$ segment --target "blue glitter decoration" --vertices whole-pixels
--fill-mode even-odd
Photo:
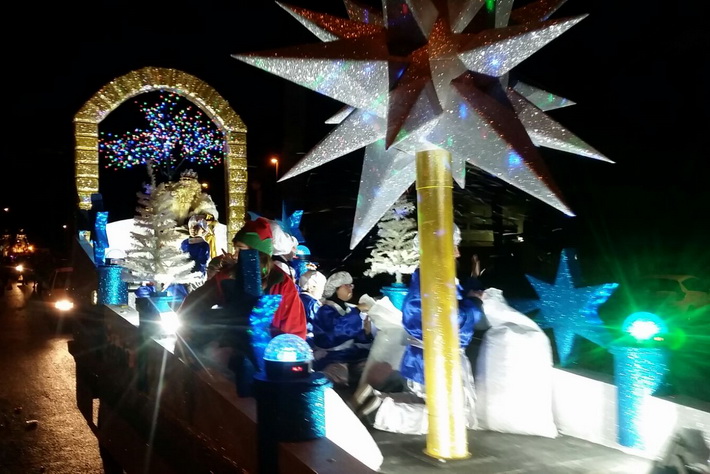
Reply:
[[[285,204],[282,202],[282,215],[281,219],[275,219],[275,220],[285,232],[291,235],[297,239],[300,244],[306,241],[302,234],[299,227],[300,227],[301,221],[303,214],[303,210],[297,210],[290,214],[286,212]],[[254,211],[247,211],[250,220],[255,220],[262,216]]]
[[[668,354],[666,348],[660,347],[615,346],[610,350],[614,356],[614,378],[617,390],[618,429],[617,433],[619,445],[640,449],[646,449],[644,428],[649,418],[654,416],[645,405],[645,401],[661,386],[668,372]]]
[[[250,314],[250,327],[252,344],[256,360],[259,366],[259,373],[265,370],[263,358],[267,346],[272,339],[270,329],[271,323],[282,298],[282,295],[262,295],[257,302]]]
[[[306,241],[302,234],[299,227],[300,227],[301,221],[303,214],[303,210],[297,210],[290,214],[287,213],[286,209],[285,204],[282,203],[282,217],[279,223],[285,231],[293,236],[297,239],[300,244]]]
[[[261,269],[259,259],[258,251],[253,249],[241,250],[239,253],[239,260],[238,260],[243,279],[244,291],[248,296],[255,297],[261,296],[263,292],[262,290],[261,277],[260,273]]]
[[[576,337],[581,336],[603,347],[608,348],[613,339],[610,331],[605,327],[597,312],[598,308],[607,300],[618,286],[618,283],[607,283],[599,285],[576,288],[573,282],[572,271],[578,272],[577,261],[575,253],[572,249],[564,249],[561,254],[557,274],[553,285],[528,275],[525,275],[539,297],[538,307],[539,311],[536,319],[542,328],[553,328],[556,345],[561,366],[566,367],[572,362],[571,358]]]
[[[264,371],[263,355],[265,349],[271,338],[270,326],[274,315],[282,299],[282,295],[264,295],[261,282],[261,269],[258,251],[253,249],[239,251],[238,263],[242,276],[244,295],[248,298],[258,298],[250,313],[249,319],[250,323],[250,334],[256,362],[259,366],[258,371]]]
[[[278,469],[278,442],[298,442],[326,437],[325,390],[332,387],[332,383],[320,372],[310,373],[309,378],[275,382],[270,380],[263,374],[254,375],[254,388],[257,405],[257,430],[259,446],[258,452],[259,460],[259,471],[267,473],[288,471],[288,469]]]
[[[98,298],[97,303],[100,305],[126,305],[128,302],[128,287],[126,282],[121,279],[122,267],[117,265],[100,265],[98,268]]]
[[[96,265],[103,265],[105,262],[105,250],[109,247],[106,229],[108,218],[108,212],[96,212],[95,215],[93,243],[94,261]]]

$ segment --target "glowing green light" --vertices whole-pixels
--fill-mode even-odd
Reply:
[[[666,323],[658,316],[652,313],[646,312],[637,312],[628,316],[622,325],[622,331],[630,335],[640,341],[647,341],[653,339],[657,339],[668,333],[668,328]]]

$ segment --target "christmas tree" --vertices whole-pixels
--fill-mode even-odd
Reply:
[[[172,197],[170,193],[156,191],[154,174],[150,171],[153,167],[147,166],[151,182],[145,186],[145,191],[137,193],[138,199],[137,215],[135,221],[136,230],[130,233],[133,240],[132,248],[128,250],[124,264],[123,279],[131,282],[150,281],[159,292],[165,290],[170,284],[177,283],[189,284],[200,283],[204,278],[201,272],[192,272],[194,263],[188,254],[183,252],[180,247],[183,236],[179,233],[172,209]]]
[[[394,275],[397,284],[402,284],[402,274],[412,274],[419,264],[419,249],[417,235],[417,221],[412,215],[415,209],[414,204],[403,195],[398,199],[382,217],[378,223],[378,238],[369,257],[364,261],[370,264],[370,269],[364,272],[364,276],[374,276],[378,274],[385,273]]]

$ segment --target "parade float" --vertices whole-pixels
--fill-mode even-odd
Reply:
[[[233,382],[206,367],[195,367],[177,353],[175,333],[155,329],[156,320],[141,321],[141,309],[135,298],[136,281],[164,291],[170,282],[190,283],[190,263],[170,246],[176,243],[174,212],[160,213],[160,209],[188,202],[188,213],[201,212],[190,208],[195,193],[186,192],[192,177],[183,175],[174,185],[163,185],[163,192],[143,193],[138,200],[140,212],[134,219],[110,222],[109,211],[99,207],[99,122],[126,100],[149,91],[163,91],[178,94],[192,101],[219,126],[225,135],[224,164],[226,223],[215,223],[215,237],[223,249],[227,232],[233,234],[241,227],[245,214],[246,166],[246,129],[229,104],[204,82],[179,70],[146,68],[121,76],[107,85],[85,104],[75,117],[76,147],[76,181],[79,215],[72,258],[76,266],[96,280],[96,294],[94,315],[77,322],[69,349],[76,359],[77,405],[97,437],[106,472],[258,472],[260,451],[263,462],[264,436],[259,436],[258,405],[254,397],[240,397]],[[335,394],[325,390],[323,402],[339,415],[339,427],[324,419],[323,430],[273,446],[269,454],[282,466],[278,472],[375,472],[383,458],[364,426]],[[174,298],[166,292],[161,312],[172,313]],[[163,217],[167,214],[173,215],[171,223]]]
[[[335,130],[280,179],[292,177],[365,146],[365,159],[351,246],[355,247],[402,193],[416,182],[422,286],[429,298],[424,303],[428,428],[424,453],[445,463],[472,457],[463,420],[455,309],[451,187],[464,184],[467,165],[474,165],[569,215],[573,215],[545,171],[536,147],[545,146],[603,161],[611,161],[545,115],[545,111],[571,104],[566,99],[509,78],[513,67],[583,19],[548,20],[559,4],[541,0],[515,10],[509,2],[382,1],[386,16],[346,2],[350,20],[283,6],[324,43],[234,57],[346,103]],[[152,90],[168,90],[190,99],[222,129],[225,137],[226,231],[233,236],[245,218],[246,160],[246,129],[229,105],[207,84],[178,70],[146,68],[114,80],[93,97],[75,116],[78,207],[89,225],[78,231],[77,240],[99,275],[98,321],[88,330],[78,332],[70,347],[77,364],[77,404],[98,438],[107,467],[130,472],[259,472],[259,425],[256,400],[238,396],[232,383],[207,370],[197,370],[174,353],[174,339],[144,332],[139,310],[130,304],[118,270],[107,264],[104,252],[111,244],[91,204],[98,193],[99,123],[124,100]],[[614,354],[616,372],[613,380],[582,374],[559,365],[550,369],[550,410],[557,433],[653,459],[661,457],[676,433],[686,428],[698,431],[708,440],[710,423],[709,412],[653,396],[667,372],[665,334],[660,326],[637,339],[610,340],[594,314],[614,286],[579,287],[572,277],[573,262],[564,252],[555,283],[534,282],[543,323],[554,332],[559,353],[568,356],[580,336]],[[341,439],[327,435],[313,440],[278,443],[278,472],[373,472],[383,461],[376,446],[362,459]],[[653,320],[636,315],[627,328],[650,327]],[[507,419],[500,430],[514,432],[521,427]]]

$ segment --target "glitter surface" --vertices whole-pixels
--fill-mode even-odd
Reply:
[[[102,211],[95,212],[94,232],[92,244],[93,244],[94,254],[94,263],[101,266],[105,261],[105,254],[106,250],[109,246],[106,228],[108,217],[108,212]]]
[[[121,279],[122,267],[119,265],[102,265],[98,267],[98,299],[97,303],[100,305],[126,305],[128,302],[128,290],[127,283]]]
[[[394,169],[409,169],[401,154],[414,155],[418,150],[444,148],[452,154],[452,176],[459,186],[464,187],[467,161],[567,214],[572,215],[545,169],[535,146],[544,146],[607,161],[602,155],[552,121],[543,119],[544,111],[560,106],[565,99],[558,98],[545,105],[537,88],[519,86],[520,93],[507,86],[507,73],[515,66],[582,20],[585,16],[547,21],[558,5],[542,0],[514,10],[512,0],[495,2],[493,8],[480,0],[450,2],[383,0],[383,13],[345,1],[350,19],[342,19],[297,8],[283,7],[324,42],[262,52],[232,55],[237,59],[342,102],[349,107],[329,123],[339,123],[335,129],[281,178],[286,180],[365,146],[372,159],[394,163]],[[386,182],[381,175],[368,172],[391,169],[391,163],[368,164],[363,171],[350,247],[354,248],[400,195],[392,191],[380,192]],[[403,174],[398,174],[394,189],[406,189],[413,181],[405,184]],[[511,109],[509,94],[516,98],[517,108]],[[515,19],[515,26],[506,26],[511,18]],[[487,17],[487,21],[476,21],[479,15]],[[495,27],[481,30],[484,23]]]
[[[620,445],[640,449],[646,448],[644,426],[652,426],[652,423],[647,423],[655,414],[649,410],[646,402],[662,384],[668,372],[668,352],[663,348],[633,347],[614,347],[612,351],[614,358],[614,379],[617,387],[618,407],[618,440]]]
[[[538,305],[539,311],[537,318],[541,327],[553,329],[560,365],[564,367],[573,361],[572,355],[576,337],[581,336],[603,347],[608,348],[612,340],[611,333],[605,327],[597,312],[598,308],[607,300],[618,286],[618,283],[608,283],[594,286],[580,287],[575,287],[573,279],[573,272],[578,275],[578,262],[574,251],[570,249],[564,249],[561,255],[558,269],[554,285],[527,275],[526,277],[540,298]]]

